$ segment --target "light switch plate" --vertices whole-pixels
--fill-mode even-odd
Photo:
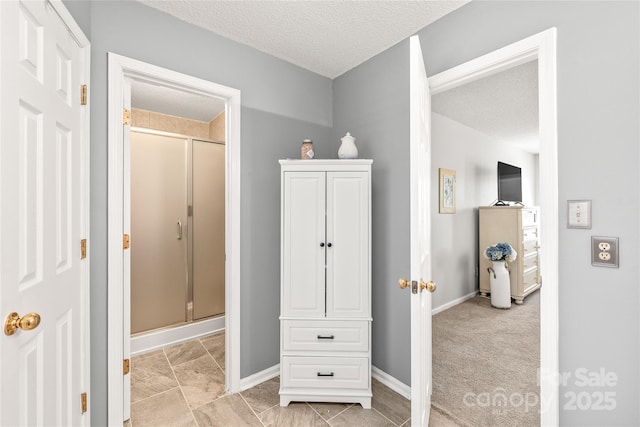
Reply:
[[[567,228],[574,228],[591,229],[591,200],[569,200],[567,203]]]
[[[591,263],[595,266],[618,268],[619,266],[619,256],[618,237],[607,237],[591,236],[592,258]]]

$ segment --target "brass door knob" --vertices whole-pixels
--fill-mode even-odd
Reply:
[[[429,291],[430,292],[434,292],[436,289],[436,284],[432,281],[430,281],[426,283],[425,282],[421,280],[420,283],[420,289],[423,290],[425,289]]]
[[[400,279],[399,280],[399,287],[403,289],[404,289],[410,286],[410,281],[406,279],[402,278]]]
[[[4,331],[5,335],[10,336],[14,334],[18,328],[25,330],[31,330],[36,328],[40,324],[41,318],[38,313],[32,312],[27,314],[21,318],[16,312],[8,314],[5,324]]]

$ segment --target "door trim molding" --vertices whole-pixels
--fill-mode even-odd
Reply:
[[[123,89],[125,79],[139,80],[226,100],[226,189],[225,226],[226,276],[225,280],[226,352],[225,370],[227,391],[232,392],[240,391],[240,230],[241,206],[240,182],[241,174],[241,134],[241,91],[112,53],[108,53],[108,253],[108,354],[107,358],[108,380],[108,423],[114,425],[123,421],[123,377],[122,373],[123,345],[123,324],[124,254],[122,248],[122,235],[124,231],[123,180],[124,168],[122,127]]]
[[[557,120],[556,28],[549,29],[440,73],[428,79],[433,95],[499,72],[530,61],[538,59],[539,101],[539,131],[540,137],[539,172],[539,188],[545,188],[541,193],[541,238],[544,248],[540,255],[541,269],[544,276],[544,285],[540,290],[541,303],[540,324],[540,349],[541,365],[539,373],[541,412],[541,425],[559,425],[559,386],[557,380],[559,369],[559,319],[558,286],[559,282],[558,261],[559,234]]]

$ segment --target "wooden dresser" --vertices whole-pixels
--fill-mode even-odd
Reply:
[[[516,261],[507,263],[510,277],[511,296],[517,304],[522,304],[525,297],[541,287],[541,276],[539,266],[539,253],[540,249],[539,238],[539,208],[535,207],[511,206],[493,206],[491,207],[479,207],[479,263],[480,293],[485,296],[491,293],[487,268],[491,266],[491,262],[485,258],[484,253],[486,248],[500,242],[506,242],[512,245],[518,255]]]

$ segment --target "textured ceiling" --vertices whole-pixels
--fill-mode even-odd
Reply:
[[[206,122],[209,122],[225,109],[225,102],[218,99],[152,84],[134,80],[131,86],[131,102],[133,108],[141,109],[184,118]]]
[[[427,25],[468,2],[451,0],[437,1],[374,0],[358,1],[266,1],[138,0],[149,6],[165,12],[185,21],[272,55],[329,78],[333,79],[410,36]]]
[[[537,60],[504,71],[459,87],[432,96],[432,110],[468,126],[496,140],[515,145],[524,150],[535,153],[539,152],[538,113],[538,83]]]
[[[397,0],[373,1],[262,1],[139,0],[143,3],[186,21],[295,64],[329,78],[335,78],[411,35],[435,20],[465,4],[468,1],[411,1]],[[538,152],[538,111],[537,62],[531,62],[434,96],[432,103],[433,110],[475,129],[495,139],[515,144],[530,152]],[[132,107],[208,122],[224,109],[224,104],[218,100],[138,82],[132,86]]]

